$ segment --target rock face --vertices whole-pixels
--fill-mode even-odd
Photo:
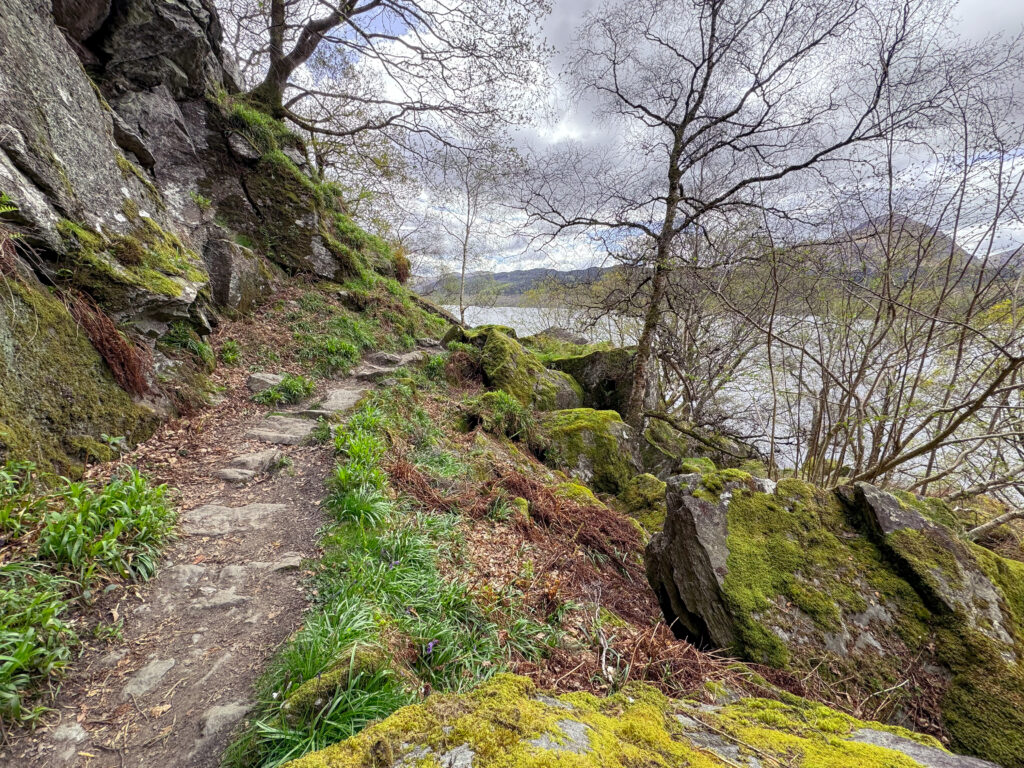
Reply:
[[[33,252],[13,270],[0,271],[2,283],[20,282],[20,297],[45,287],[65,300],[47,308],[44,334],[58,340],[50,351],[75,365],[63,377],[73,388],[87,378],[102,390],[95,397],[126,417],[103,413],[82,417],[79,396],[48,400],[46,407],[13,399],[14,387],[0,391],[5,426],[0,435],[0,455],[54,461],[64,469],[78,457],[66,444],[69,435],[81,434],[96,442],[102,433],[138,439],[146,430],[123,423],[151,424],[109,386],[109,376],[95,374],[96,356],[79,354],[80,332],[63,333],[72,320],[60,307],[81,293],[88,297],[122,330],[150,349],[176,322],[190,325],[202,336],[209,333],[219,311],[246,312],[266,296],[283,270],[339,280],[367,269],[395,275],[396,259],[383,242],[363,232],[342,213],[328,187],[309,177],[304,143],[279,123],[249,107],[238,93],[235,66],[222,55],[222,31],[212,0],[10,0],[0,14],[0,187],[17,209],[0,220],[0,229],[17,231]],[[1,375],[29,390],[46,389],[30,354],[0,360]],[[9,335],[20,320],[5,309],[0,325]],[[153,404],[170,408],[154,389]],[[42,446],[25,454],[25,444]]]
[[[609,350],[598,350],[585,355],[552,359],[549,366],[572,376],[582,387],[584,393],[583,406],[601,410],[614,410],[624,416],[632,391],[635,348],[616,348]],[[648,386],[644,398],[645,408],[652,410],[658,406],[657,377],[648,377]]]
[[[756,768],[767,764],[845,768],[998,768],[991,763],[948,754],[932,739],[856,719],[791,696],[785,701],[730,696],[726,690],[712,704],[669,699],[650,687],[632,684],[620,693],[603,699],[585,693],[554,697],[538,692],[528,679],[501,674],[468,695],[433,695],[423,703],[408,707],[346,741],[287,763],[288,768],[437,765],[458,768],[577,766],[624,768],[631,766],[688,766]]]
[[[891,686],[900,686],[887,715],[897,722],[922,725],[906,719],[917,695],[942,696],[943,728],[956,748],[1012,767],[1024,766],[1024,655],[1024,565],[960,541],[928,514],[932,508],[908,495],[899,499],[862,483],[832,494],[788,478],[775,485],[734,469],[677,476],[668,480],[666,518],[662,532],[652,537],[645,554],[648,579],[674,632],[705,647],[726,647],[752,661],[796,669],[827,666],[856,701]]]

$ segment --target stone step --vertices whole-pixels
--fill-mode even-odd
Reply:
[[[260,474],[276,469],[285,458],[285,454],[277,449],[272,448],[261,451],[241,455],[234,458],[224,467],[213,472],[214,477],[233,483],[238,483],[250,480]]]
[[[269,417],[249,430],[245,436],[269,443],[283,445],[297,445],[307,442],[316,424],[308,419],[276,415]]]
[[[202,506],[185,513],[183,526],[186,533],[192,535],[219,536],[235,532],[262,529],[270,526],[274,516],[286,509],[286,505],[280,504],[255,503],[240,507],[227,507],[213,504]]]

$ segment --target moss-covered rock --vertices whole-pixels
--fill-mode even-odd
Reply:
[[[549,367],[567,373],[582,386],[584,406],[600,410],[614,410],[625,416],[633,386],[636,349],[631,347],[592,351],[582,355],[552,358],[548,363]],[[652,410],[658,406],[657,377],[648,377],[648,386],[644,398],[645,408]]]
[[[588,407],[550,412],[541,419],[544,462],[552,467],[566,471],[569,475],[590,485],[595,491],[617,494],[624,490],[633,476],[641,472],[639,459],[635,450],[635,437],[632,429],[624,423],[618,413],[613,411],[597,411]]]
[[[645,470],[664,480],[675,474],[688,472],[684,465],[700,458],[708,459],[714,465],[725,468],[741,468],[753,475],[760,477],[766,474],[761,458],[753,447],[716,433],[687,424],[680,424],[685,428],[684,432],[659,419],[651,419],[644,431],[640,449]]]
[[[620,495],[620,499],[629,513],[639,522],[648,533],[655,533],[660,531],[665,519],[666,511],[666,494],[667,484],[651,474],[643,473],[632,478]]]
[[[1024,718],[1017,703],[1024,700],[1023,588],[1019,586],[1024,566],[955,540],[941,525],[925,517],[917,507],[865,485],[844,489],[842,496],[790,478],[773,484],[736,469],[682,475],[668,481],[666,521],[662,532],[653,537],[646,551],[647,573],[667,619],[678,634],[707,647],[726,647],[752,661],[801,670],[823,669],[857,701],[885,689],[894,701],[885,714],[897,721],[932,691],[943,691],[941,721],[956,748],[1014,767],[1024,766]]]
[[[135,404],[115,382],[110,371],[62,303],[40,286],[19,280],[0,278],[0,287],[6,298],[0,302],[0,459],[30,460],[66,473],[76,473],[83,460],[104,458],[110,452],[100,439],[103,434],[126,437],[130,443],[147,437],[156,426],[156,414]]]
[[[405,708],[348,740],[288,763],[288,768],[364,768],[390,766],[501,768],[546,768],[551,765],[581,768],[693,767],[702,768],[770,763],[798,768],[950,768],[970,768],[943,750],[935,741],[901,730],[862,721],[791,696],[785,700],[743,699],[719,706],[667,698],[649,686],[633,685],[605,699],[582,693],[554,697],[538,692],[528,679],[500,674],[468,695],[434,695],[425,702]]]

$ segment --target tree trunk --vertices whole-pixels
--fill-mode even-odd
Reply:
[[[975,541],[1001,525],[1016,519],[1024,518],[1024,510],[1012,510],[970,530],[964,534],[964,538],[970,541]]]

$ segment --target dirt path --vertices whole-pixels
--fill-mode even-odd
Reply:
[[[317,415],[347,411],[387,370],[409,361],[411,355],[399,360],[384,358],[380,366],[365,365],[352,378],[331,382],[309,403],[282,416],[265,414],[248,402],[248,392],[240,392],[196,420],[169,426],[130,458],[158,480],[174,485],[180,497],[181,538],[170,550],[157,577],[109,607],[107,619],[124,618],[123,641],[88,650],[73,666],[44,730],[19,734],[11,745],[0,750],[0,761],[4,766],[119,768],[182,766],[208,768],[216,767],[233,731],[252,705],[253,685],[278,646],[299,627],[307,605],[301,586],[301,560],[315,556],[316,531],[323,521],[319,508],[325,477],[335,462],[330,446],[307,444]]]

